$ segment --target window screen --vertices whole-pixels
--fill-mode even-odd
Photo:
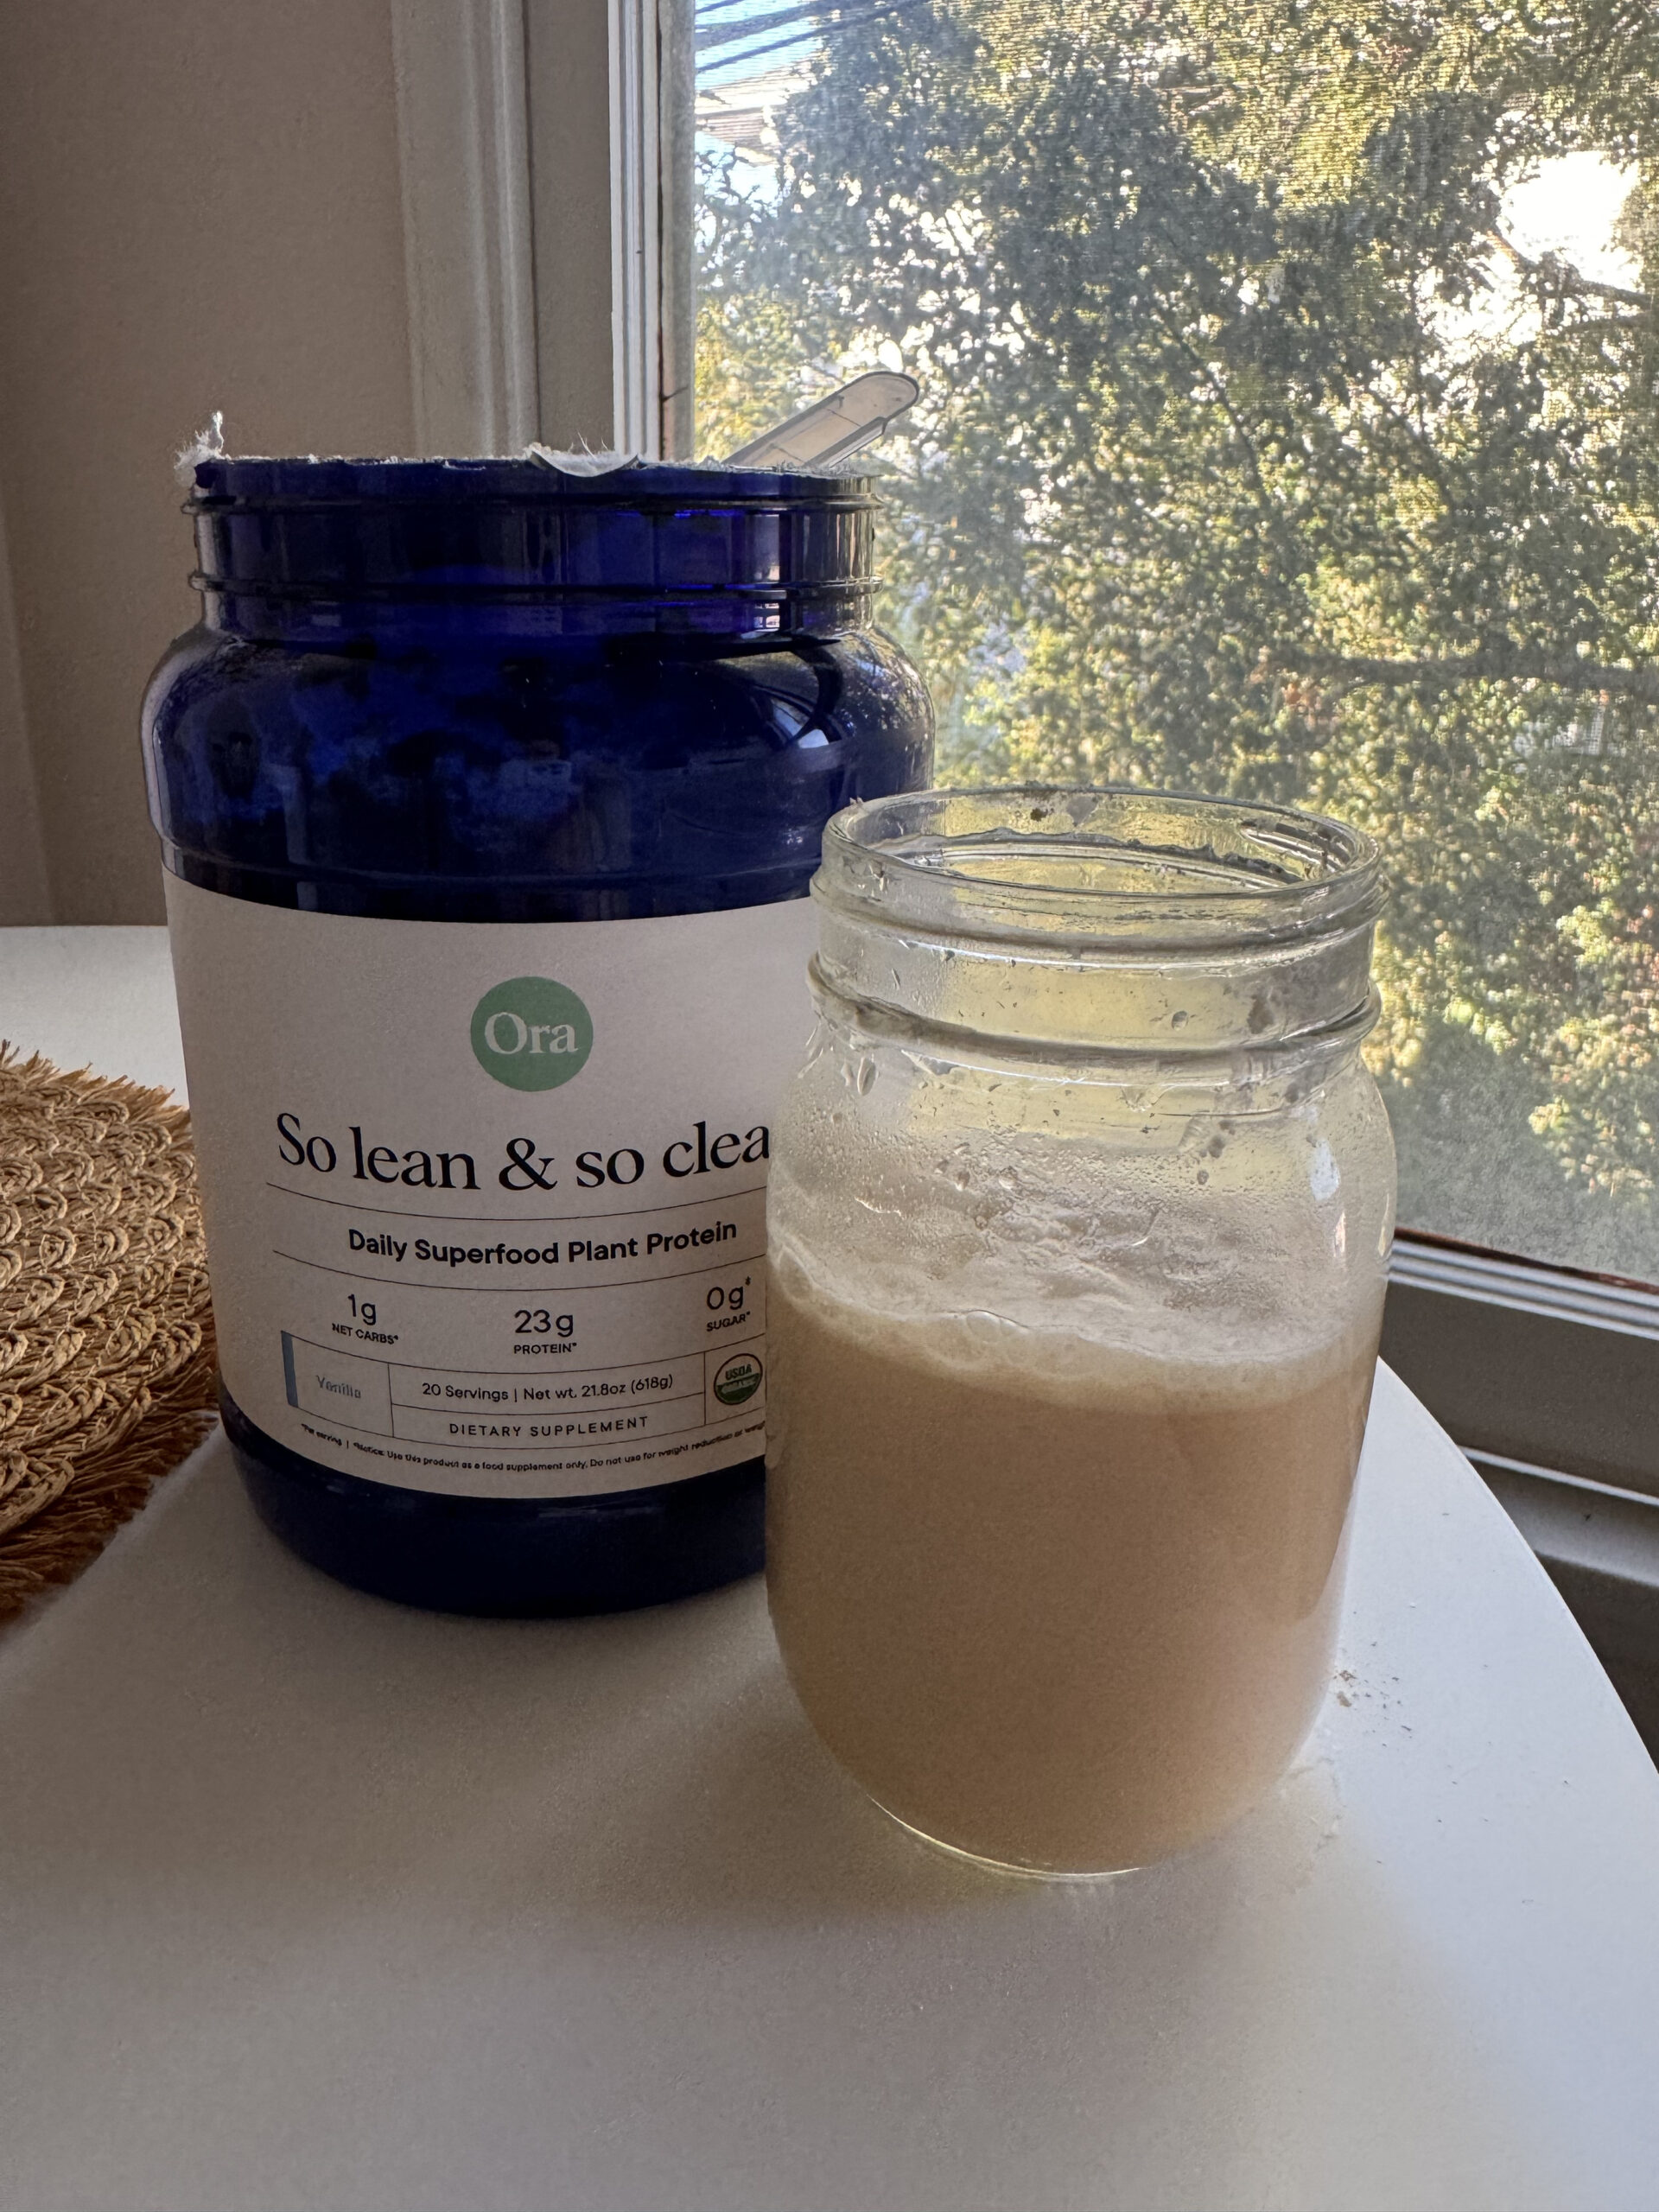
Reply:
[[[1659,22],[1644,4],[1373,4],[1373,0],[849,0],[838,8],[705,0],[699,6],[698,450],[718,454],[860,368],[905,365],[923,379],[925,398],[876,460],[886,498],[887,621],[924,664],[941,712],[941,779],[1117,779],[1292,801],[1343,816],[1382,839],[1395,887],[1379,963],[1385,1011],[1370,1047],[1399,1139],[1405,1224],[1644,1281],[1659,1277],[1655,1131],[1659,1120]]]

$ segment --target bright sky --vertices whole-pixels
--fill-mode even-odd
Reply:
[[[702,86],[736,81],[808,59],[818,42],[817,28],[798,0],[696,0],[695,20],[699,39],[698,83]],[[750,36],[728,44],[710,44],[717,34],[735,32],[749,22],[762,26]],[[796,15],[796,24],[779,19]]]
[[[1535,179],[1511,187],[1503,198],[1504,228],[1515,244],[1532,257],[1554,251],[1593,281],[1632,286],[1639,285],[1640,273],[1631,257],[1611,248],[1608,239],[1637,175],[1600,154],[1573,153],[1543,163]]]

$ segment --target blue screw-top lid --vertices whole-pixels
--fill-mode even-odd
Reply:
[[[879,507],[868,479],[629,462],[595,474],[574,474],[531,460],[422,461],[208,458],[197,462],[192,499],[200,567],[194,581],[207,594],[355,602],[375,598],[524,599],[563,607],[560,627],[610,626],[595,602],[612,601],[612,615],[631,628],[649,606],[654,626],[827,629],[849,626],[867,616],[873,584],[873,519]]]

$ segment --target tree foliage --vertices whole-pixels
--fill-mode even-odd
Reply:
[[[1659,1119],[1659,941],[1653,880],[1659,799],[1659,20],[1641,0],[916,0],[827,41],[810,81],[783,112],[776,181],[713,163],[707,177],[698,402],[703,445],[718,451],[799,401],[807,362],[842,370],[900,358],[925,381],[920,419],[887,449],[896,623],[922,658],[941,708],[947,766],[958,774],[1133,780],[1303,802],[1362,823],[1383,840],[1396,890],[1382,959],[1387,1012],[1376,1052],[1402,1138],[1407,1217],[1654,1276],[1655,1122]],[[1502,226],[1504,189],[1553,156],[1593,149],[1635,168],[1620,236],[1641,277],[1614,286],[1516,247]]]

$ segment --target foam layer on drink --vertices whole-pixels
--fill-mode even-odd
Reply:
[[[1213,1834],[1272,1786],[1306,1735],[1330,1676],[1348,1512],[1376,1359],[1376,1304],[1293,1358],[1156,1357],[1063,1331],[1011,1325],[987,1313],[916,1318],[828,1298],[785,1254],[773,1275],[768,1552],[771,1606],[787,1668],[810,1718],[840,1761],[891,1813],[942,1842],[1000,1862],[1072,1872],[1135,1865]]]

